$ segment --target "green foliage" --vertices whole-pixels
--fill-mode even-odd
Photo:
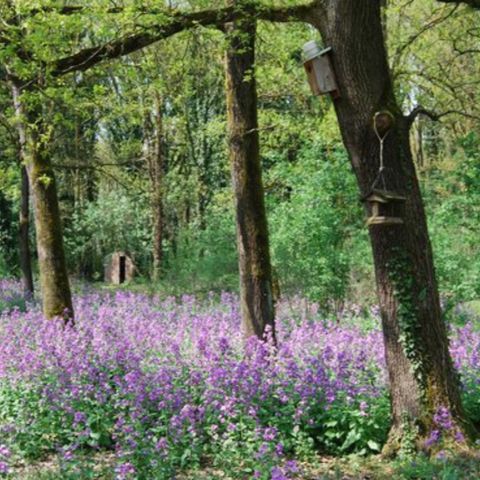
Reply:
[[[352,267],[347,247],[362,227],[361,222],[362,216],[355,183],[347,158],[342,150],[315,144],[303,148],[294,164],[279,161],[271,170],[267,179],[268,197],[270,204],[270,224],[273,261],[283,290],[286,294],[299,293],[323,305],[344,299],[348,290],[350,272]]]
[[[206,293],[210,291],[220,291],[225,290],[236,291],[238,287],[238,274],[235,227],[231,205],[224,206],[212,205],[206,213],[206,224],[202,227],[197,224],[190,225],[181,230],[174,245],[166,245],[167,263],[167,268],[161,283],[163,290],[179,295],[188,292]]]
[[[6,278],[10,276],[11,274],[11,268],[6,260],[3,256],[4,255],[0,255],[0,277],[2,278]]]
[[[133,198],[116,190],[102,192],[96,200],[85,205],[84,209],[73,212],[72,221],[65,227],[65,243],[70,265],[90,265],[93,273],[97,278],[103,276],[103,266],[106,256],[116,251],[122,250],[132,255],[137,267],[142,272],[148,272],[148,267],[150,263],[151,240],[149,211],[142,206],[149,202],[139,195]]]
[[[480,250],[478,242],[478,226],[480,222],[480,195],[478,187],[480,183],[480,158],[479,153],[480,137],[476,133],[471,133],[459,141],[459,147],[456,154],[452,160],[460,169],[446,162],[444,169],[439,169],[434,172],[428,184],[427,205],[431,205],[430,210],[430,225],[437,272],[439,278],[440,290],[451,307],[462,301],[474,300],[480,297]]]
[[[18,259],[17,258],[17,239],[18,235],[15,220],[15,215],[16,211],[11,201],[4,197],[4,196],[0,188],[0,277],[10,276],[11,272],[15,271]]]
[[[321,450],[343,455],[354,452],[361,455],[369,453],[379,453],[386,440],[390,421],[389,400],[385,395],[368,403],[358,399],[350,405],[344,401],[336,401],[325,411],[318,411],[313,424],[306,426],[309,435],[314,438],[317,445]]]
[[[465,458],[460,458],[453,461],[440,454],[439,458],[432,460],[424,456],[420,456],[399,467],[398,472],[399,478],[406,480],[429,480],[433,479],[444,480],[465,480],[477,478],[480,473],[477,460]]]

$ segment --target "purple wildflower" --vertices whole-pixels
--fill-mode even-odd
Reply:
[[[6,462],[2,461],[0,461],[0,474],[8,474],[9,470],[8,464]]]

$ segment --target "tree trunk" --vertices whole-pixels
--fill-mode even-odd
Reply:
[[[18,152],[21,171],[21,200],[19,220],[19,242],[20,264],[22,275],[22,282],[25,299],[30,300],[34,298],[34,288],[29,237],[30,217],[30,192],[28,175],[26,167],[26,137],[27,135],[24,120],[22,117],[22,107],[20,101],[18,88],[13,84],[11,86],[15,110],[18,117],[16,124],[16,128],[19,144],[19,148]]]
[[[45,141],[42,137],[42,122],[40,118],[35,118],[36,124],[28,128],[24,122],[27,117],[21,99],[21,88],[16,84],[12,82],[12,90],[15,108],[18,119],[17,123],[25,134],[24,151],[24,162],[26,167],[33,199],[40,277],[43,313],[48,320],[59,315],[67,321],[73,319],[73,311],[71,295],[65,260],[61,222],[55,179],[50,159],[45,147]]]
[[[274,308],[268,231],[260,162],[257,111],[257,97],[254,67],[255,59],[255,43],[256,23],[247,14],[246,18],[227,25],[228,48],[225,61],[229,151],[236,215],[238,257],[239,261],[241,306],[244,332],[247,337],[255,335],[263,339],[268,325],[274,338]]]
[[[163,137],[162,104],[160,96],[156,92],[155,99],[155,131],[153,160],[151,164],[152,194],[153,235],[153,277],[155,281],[159,280],[161,274],[163,255],[163,170],[164,166]]]
[[[20,262],[20,266],[22,274],[22,281],[25,300],[31,300],[34,296],[34,289],[32,269],[30,244],[29,237],[29,229],[30,223],[29,216],[29,183],[27,171],[23,161],[23,147],[21,144],[20,151],[20,159],[22,163],[21,170],[21,174],[22,178],[21,183],[21,203],[19,221],[19,240]]]
[[[375,267],[377,290],[382,313],[382,323],[391,393],[393,424],[386,452],[393,452],[401,446],[407,427],[416,429],[418,440],[424,439],[434,427],[434,413],[441,407],[448,408],[456,426],[453,430],[471,431],[461,405],[457,376],[452,365],[445,325],[442,319],[431,248],[424,209],[409,143],[409,122],[401,113],[395,99],[385,50],[379,1],[365,0],[327,0],[312,11],[311,21],[321,32],[325,45],[333,48],[333,64],[341,97],[334,103],[344,142],[349,154],[362,196],[368,194],[377,175],[379,167],[379,142],[372,127],[374,113],[388,109],[395,117],[395,124],[385,140],[385,179],[387,188],[407,197],[402,225],[370,225],[369,230]]]

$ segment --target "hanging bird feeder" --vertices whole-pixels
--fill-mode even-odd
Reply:
[[[403,224],[402,216],[403,216],[404,205],[406,198],[393,192],[379,189],[372,189],[369,195],[364,198],[368,209],[368,214],[367,225],[372,225],[381,224],[386,225]]]
[[[373,121],[373,127],[380,144],[380,161],[378,174],[373,184],[369,193],[361,200],[366,203],[368,214],[367,225],[394,225],[403,224],[404,209],[406,197],[387,189],[385,177],[385,170],[383,154],[384,150],[384,141],[394,124],[394,116],[389,112],[384,111],[375,113]]]
[[[309,84],[314,95],[321,95],[330,93],[333,98],[339,98],[340,96],[331,60],[332,47],[321,49],[316,41],[309,41],[303,46],[304,58],[304,65],[307,75]]]

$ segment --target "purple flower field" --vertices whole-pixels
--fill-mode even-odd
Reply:
[[[173,478],[177,470],[201,466],[205,460],[238,478],[281,479],[296,478],[298,467],[292,459],[306,457],[318,450],[329,453],[374,452],[379,450],[388,430],[389,412],[381,332],[376,327],[359,329],[360,320],[345,319],[340,323],[322,320],[315,305],[306,306],[301,300],[283,301],[277,307],[279,351],[253,338],[245,343],[242,338],[237,297],[228,293],[199,302],[191,297],[162,300],[138,294],[119,292],[115,294],[90,293],[75,298],[76,327],[72,329],[54,321],[46,322],[35,306],[26,312],[15,309],[0,315],[0,477],[7,474],[9,464],[15,456],[37,458],[50,452],[60,452],[67,464],[77,453],[89,449],[114,451],[117,461],[114,478]],[[463,380],[467,410],[477,414],[480,397],[480,334],[469,324],[452,331],[452,353]]]

